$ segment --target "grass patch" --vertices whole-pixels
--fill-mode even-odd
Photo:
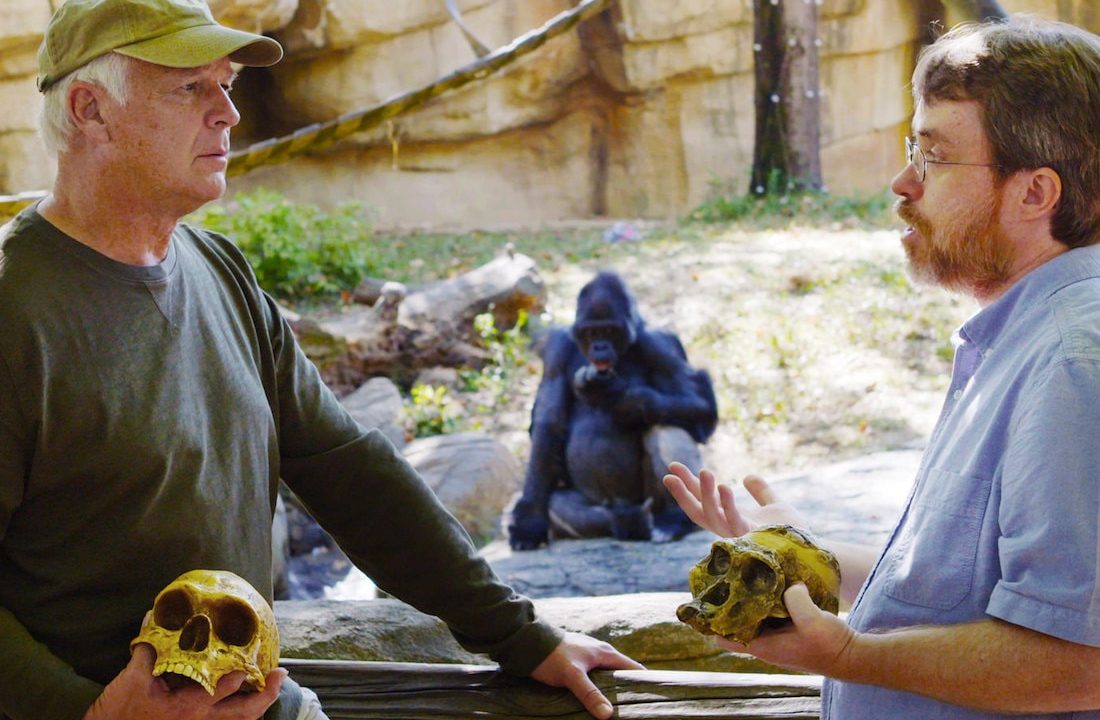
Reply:
[[[895,196],[888,191],[848,196],[840,196],[821,191],[789,192],[773,186],[766,192],[739,194],[731,191],[727,184],[712,183],[710,197],[686,216],[686,221],[706,223],[737,223],[756,229],[771,229],[788,227],[793,224],[824,226],[836,224],[849,228],[881,228],[893,226],[897,221],[892,209]]]

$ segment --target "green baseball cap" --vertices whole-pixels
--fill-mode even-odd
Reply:
[[[216,22],[205,0],[67,0],[55,13],[48,26],[38,54],[39,68],[38,89],[44,91],[67,74],[111,51],[163,66],[181,68],[199,67],[228,56],[232,61],[248,66],[271,66],[282,58],[282,46],[271,38],[226,27]]]

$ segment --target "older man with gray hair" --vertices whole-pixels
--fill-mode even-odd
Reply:
[[[258,286],[243,255],[226,238],[179,223],[181,217],[225,193],[230,130],[241,119],[230,97],[235,64],[264,67],[279,62],[283,49],[272,39],[220,26],[198,0],[68,0],[52,18],[39,54],[39,87],[45,94],[43,136],[57,155],[57,178],[51,193],[0,231],[0,583],[0,714],[14,720],[323,718],[317,703],[279,669],[269,672],[263,692],[241,694],[242,673],[224,676],[212,695],[196,685],[175,689],[153,674],[153,650],[145,644],[128,649],[155,594],[181,573],[199,568],[232,570],[271,598],[271,521],[280,477],[294,490],[358,565],[386,591],[444,619],[465,648],[487,653],[507,670],[572,690],[596,717],[610,717],[611,705],[586,675],[590,669],[641,667],[603,642],[557,631],[536,619],[532,605],[498,580],[450,514],[380,432],[362,428],[345,412],[301,351],[275,303]]]

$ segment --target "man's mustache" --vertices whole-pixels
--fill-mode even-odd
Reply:
[[[909,200],[902,198],[895,202],[893,210],[898,216],[910,226],[915,228],[923,234],[923,230],[928,227],[928,221],[921,213],[914,208]]]

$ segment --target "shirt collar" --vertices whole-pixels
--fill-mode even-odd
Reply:
[[[1100,244],[1070,249],[1034,269],[1014,284],[998,299],[969,318],[957,331],[962,340],[975,343],[983,353],[992,345],[1002,330],[1019,314],[1027,311],[1044,302],[1060,290],[1079,281],[1100,276]]]

